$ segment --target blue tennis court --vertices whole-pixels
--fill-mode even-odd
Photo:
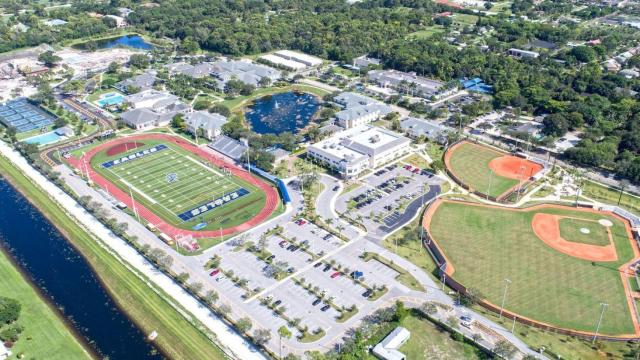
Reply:
[[[50,125],[54,123],[55,119],[53,116],[36,106],[30,103],[24,98],[19,98],[0,105],[0,123],[7,127],[15,127],[18,133],[39,129]]]

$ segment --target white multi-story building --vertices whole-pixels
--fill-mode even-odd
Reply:
[[[364,125],[341,132],[308,147],[308,155],[339,173],[346,178],[356,177],[367,169],[373,169],[402,157],[410,152],[410,140],[400,134],[374,126]]]
[[[259,59],[270,64],[293,71],[303,70],[312,67],[316,67],[322,64],[323,60],[317,57],[298,52],[287,50],[281,50],[270,54],[263,55]]]

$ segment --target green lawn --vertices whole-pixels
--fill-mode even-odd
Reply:
[[[502,153],[487,147],[467,142],[463,142],[451,152],[450,169],[456,176],[460,180],[475,190],[493,197],[497,197],[510,189],[518,183],[516,179],[511,179],[496,175],[489,167],[489,163],[494,159],[505,155]]]
[[[582,212],[569,208],[558,209],[548,208],[524,211],[518,211],[450,202],[443,202],[433,216],[430,228],[431,233],[455,268],[454,278],[466,286],[478,289],[486,299],[495,304],[501,303],[506,278],[511,280],[505,308],[525,316],[554,325],[584,331],[593,331],[599,313],[600,303],[607,302],[609,306],[602,323],[601,333],[615,335],[633,333],[631,318],[618,268],[633,257],[632,249],[622,220],[607,215]],[[535,212],[540,212],[588,220],[609,219],[615,224],[611,229],[619,261],[594,264],[558,252],[547,246],[532,232],[531,221]]]
[[[587,180],[584,183],[582,195],[598,201],[612,205],[618,204],[618,199],[620,199],[620,204],[621,207],[638,215],[640,215],[640,197],[624,192],[621,198],[620,197],[620,189],[609,187],[593,182]]]
[[[30,200],[73,244],[89,263],[109,293],[119,305],[145,333],[151,333],[154,329],[159,335],[155,342],[170,359],[200,359],[215,360],[227,358],[222,352],[207,336],[211,336],[199,322],[193,319],[187,320],[183,314],[187,314],[183,308],[176,309],[168,300],[169,296],[160,290],[154,291],[150,286],[147,279],[139,277],[104,248],[87,233],[56,204],[51,201],[50,196],[35,186],[7,161],[0,157],[0,172]],[[41,358],[49,359],[51,355],[50,351]],[[65,357],[70,359],[75,357]]]
[[[428,38],[436,34],[443,33],[445,30],[443,26],[441,25],[435,25],[427,27],[423,30],[421,30],[411,33],[407,36],[408,38],[419,39],[423,39]]]
[[[99,173],[120,189],[128,193],[130,184],[134,199],[175,227],[189,229],[205,220],[207,224],[202,230],[216,230],[222,227],[226,228],[241,224],[254,217],[266,204],[266,195],[255,186],[235,176],[224,176],[221,170],[210,163],[208,167],[201,164],[202,160],[176,145],[156,140],[143,140],[145,146],[109,157],[105,150],[98,153],[91,159],[91,166]],[[234,200],[184,222],[178,215],[190,210],[236,191],[241,188],[246,189],[249,193]],[[146,149],[162,143],[170,148],[168,149],[107,169],[100,166],[104,162]],[[177,180],[170,182],[167,177],[171,174],[175,174]]]
[[[608,245],[610,243],[606,227],[602,226],[598,222],[575,219],[564,218],[559,220],[560,234],[564,240],[568,241],[587,244],[591,245],[604,246]],[[587,229],[588,233],[586,234],[581,231],[581,229]]]
[[[415,316],[409,316],[400,324],[411,332],[411,337],[404,345],[399,348],[399,351],[406,355],[407,359],[416,360],[428,360],[433,359],[444,360],[467,359],[481,359],[485,357],[479,356],[479,350],[471,345],[462,342],[454,341],[451,337],[449,332],[440,329],[428,320]]]
[[[24,331],[11,350],[13,354],[12,359],[16,359],[19,354],[24,354],[26,359],[49,359],[53,360],[80,359],[92,359],[89,354],[66,326],[62,318],[45,301],[15,267],[4,252],[0,250],[0,296],[5,296],[18,300],[21,305],[21,312],[17,323],[24,327]]]

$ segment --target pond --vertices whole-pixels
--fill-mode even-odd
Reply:
[[[313,118],[320,106],[320,101],[316,96],[306,93],[291,91],[272,95],[268,95],[257,100],[249,107],[245,113],[246,118],[250,124],[253,131],[259,134],[264,134],[271,133],[276,135],[285,132],[295,133],[306,126]]]
[[[47,219],[18,192],[0,178],[0,242],[43,293],[56,307],[63,310],[63,315],[74,325],[76,329],[103,358],[118,359],[134,359],[153,360],[162,358],[145,339],[145,335],[119,309],[95,276],[87,263]]]
[[[137,35],[125,35],[123,36],[89,41],[84,43],[76,44],[74,47],[85,50],[96,49],[106,49],[116,47],[128,47],[141,50],[149,50],[153,49],[153,45],[145,41],[141,36]]]

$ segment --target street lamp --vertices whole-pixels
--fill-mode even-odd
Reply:
[[[506,299],[506,298],[508,287],[511,282],[511,280],[505,278],[504,281],[505,281],[505,285],[502,299],[499,316],[500,320],[502,318],[503,310]]]
[[[597,337],[605,309],[609,306],[608,305],[607,303],[600,303],[601,309],[601,310],[598,322],[596,328],[594,336],[592,342],[592,344],[595,343]]]

